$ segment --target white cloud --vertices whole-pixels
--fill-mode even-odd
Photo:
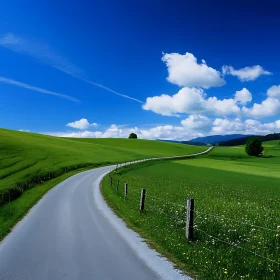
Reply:
[[[73,64],[67,59],[59,55],[50,48],[50,46],[37,40],[29,40],[25,38],[20,37],[12,33],[10,33],[0,36],[0,46],[6,48],[15,52],[24,54],[29,56],[43,63],[59,70],[71,76],[94,86],[115,94],[122,97],[141,103],[144,103],[138,99],[118,92],[108,87],[94,81],[84,78],[83,71]]]
[[[165,140],[170,139],[182,139],[186,137],[187,137],[187,132],[181,127],[179,127],[171,125],[165,125],[161,126],[157,126],[153,128],[147,129],[142,129],[138,131],[140,138],[149,139],[161,139]]]
[[[46,133],[55,136],[71,138],[101,138],[102,133],[98,132],[89,131],[85,130],[87,131],[72,132],[68,132],[54,133]]]
[[[259,104],[260,103],[254,103],[252,107],[250,108],[244,107],[242,108],[242,112],[248,117],[256,118],[260,118],[271,117],[276,116],[280,114],[280,100],[276,98],[273,98],[269,97],[267,98]]]
[[[203,89],[193,88],[188,88],[186,87],[179,90],[179,92],[171,96],[164,94],[157,96],[147,98],[146,103],[141,107],[145,110],[149,110],[164,116],[177,116],[181,114],[205,114],[217,116],[231,116],[235,115],[239,117],[260,118],[280,116],[280,85],[278,86],[274,85],[268,89],[266,95],[268,96],[260,103],[253,103],[251,107],[247,107],[246,104],[252,101],[252,94],[245,88],[235,93],[233,98],[225,99],[218,99],[216,96],[207,98],[207,96]]]
[[[186,119],[181,121],[181,125],[161,125],[150,128],[125,127],[113,124],[106,129],[98,131],[92,131],[88,130],[76,132],[45,133],[51,135],[65,137],[92,138],[127,138],[130,133],[133,132],[137,134],[138,138],[149,139],[158,139],[181,140],[189,140],[198,137],[209,135],[214,135],[241,134],[255,134],[262,135],[276,132],[280,132],[280,119],[273,122],[265,123],[251,119],[242,120],[238,118],[231,119],[223,118],[210,119],[203,115],[189,115]]]
[[[42,93],[56,96],[62,98],[70,100],[76,102],[80,102],[79,100],[68,95],[63,94],[55,92],[40,88],[29,85],[21,82],[15,81],[15,80],[3,77],[0,77],[0,83],[4,83],[9,84],[23,88],[38,92]]]
[[[249,102],[253,101],[252,100],[252,94],[245,88],[241,89],[243,90],[237,91],[236,90],[235,97],[236,98],[234,98],[236,102],[240,102],[240,104],[245,105]]]
[[[178,113],[198,113],[203,111],[203,104],[205,94],[202,89],[192,88],[186,88],[181,89],[176,95],[171,96],[164,94],[160,96],[148,97],[145,104],[143,106],[143,110],[150,110],[156,113],[166,116],[171,116]]]
[[[251,81],[255,80],[262,75],[271,75],[272,73],[265,70],[259,65],[254,65],[256,66],[242,68],[238,70],[236,70],[231,66],[224,65],[222,68],[222,71],[224,75],[228,75],[237,76],[240,81]]]
[[[280,120],[278,120],[274,122],[266,123],[262,123],[259,121],[251,119],[248,119],[244,121],[242,121],[238,118],[230,120],[231,119],[216,119],[213,123],[212,134],[233,134],[237,133],[246,134],[250,134],[263,135],[276,132],[280,132]]]
[[[242,112],[245,116],[255,118],[263,118],[268,117],[279,116],[280,114],[280,85],[276,86],[276,84],[268,89],[266,94],[267,98],[260,103],[254,103],[252,107],[248,108],[244,106],[242,109]]]
[[[89,123],[87,119],[83,118],[79,120],[74,122],[69,123],[65,126],[71,127],[76,129],[85,130],[91,127],[95,127],[99,125],[96,123]]]
[[[213,132],[217,134],[226,134],[229,132],[233,134],[234,133],[239,133],[245,130],[244,123],[238,118],[232,120],[226,119],[216,118],[213,123],[212,132]]]
[[[171,96],[164,94],[160,96],[150,97],[147,98],[146,102],[143,106],[143,110],[150,110],[156,113],[160,114],[164,116],[172,116],[183,113],[190,114],[206,114],[225,115],[238,114],[240,111],[240,109],[237,105],[235,99],[224,99],[220,100],[215,97],[206,98],[206,93],[202,89],[183,87],[185,88],[180,89],[178,93]]]
[[[187,129],[206,132],[211,130],[212,124],[211,120],[207,117],[203,115],[191,115],[185,119],[181,121],[182,126]]]
[[[199,129],[189,129],[183,126],[161,125],[150,128],[126,127],[120,125],[112,124],[106,129],[102,131],[92,131],[88,130],[76,132],[44,133],[50,135],[63,137],[84,138],[127,138],[131,132],[137,133],[138,138],[147,139],[171,139],[182,140],[189,139],[200,136],[204,135],[197,130]],[[200,116],[194,118],[190,117],[190,121],[192,119],[197,123],[198,118],[203,120],[204,116]],[[200,125],[201,129],[204,126]],[[197,124],[193,126],[194,128]]]
[[[240,109],[237,105],[235,100],[233,99],[224,99],[220,100],[216,98],[218,97],[211,97],[205,100],[205,113],[211,113],[209,114],[220,116],[218,115],[224,116],[228,115],[239,114],[240,110]]]
[[[201,63],[197,63],[197,58],[191,53],[187,53],[183,55],[177,53],[163,54],[162,61],[165,62],[168,70],[168,76],[167,80],[172,83],[184,87],[200,87],[204,88],[217,87],[224,85],[225,83],[224,79],[221,77],[221,73],[213,68],[209,67],[203,59]]]
[[[280,85],[277,86],[275,85],[271,87],[267,90],[267,96],[274,98],[276,98],[280,99]]]

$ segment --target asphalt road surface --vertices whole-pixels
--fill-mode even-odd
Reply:
[[[107,206],[102,197],[99,186],[103,176],[115,166],[110,166],[84,172],[71,177],[61,183],[47,193],[31,210],[25,217],[0,244],[0,280],[21,280],[70,279],[81,280],[95,279],[99,280],[108,279],[138,280],[161,279],[189,279],[175,269],[166,259],[159,256],[155,251],[150,249],[136,233],[126,227],[123,221],[117,217]]]

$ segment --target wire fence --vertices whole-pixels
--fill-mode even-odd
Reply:
[[[202,228],[198,221],[198,218],[212,217],[215,220],[227,221],[236,223],[238,225],[243,225],[247,227],[251,227],[255,230],[265,231],[270,233],[275,237],[275,241],[277,245],[275,257],[277,259],[279,254],[278,239],[280,235],[280,227],[275,228],[275,229],[262,226],[240,220],[229,218],[224,215],[217,215],[203,211],[191,209],[189,203],[184,204],[177,203],[152,195],[144,189],[145,193],[144,206],[143,203],[143,188],[140,192],[128,186],[127,201],[133,200],[135,210],[139,204],[139,213],[144,213],[147,215],[155,213],[166,217],[173,222],[179,220],[179,227],[182,233],[184,233],[188,240],[189,241],[200,241],[196,238],[199,232],[211,241],[214,240],[231,248],[235,248],[243,251],[256,257],[279,266],[280,262],[267,256],[261,254],[249,248],[239,245],[242,242],[225,240],[208,232]],[[166,211],[167,207],[163,208],[157,203],[161,203],[164,205],[170,205],[174,206],[176,210],[170,211]],[[111,186],[114,186],[114,179],[112,171],[110,174],[110,182]],[[195,235],[190,235],[190,231],[193,231]],[[184,217],[184,221],[182,224],[182,214]],[[179,214],[174,216],[174,211]],[[213,250],[208,248],[209,252]],[[119,180],[117,184],[121,184]],[[190,201],[190,199],[185,201]],[[187,237],[191,236],[191,238]]]

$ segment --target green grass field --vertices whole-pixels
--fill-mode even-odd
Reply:
[[[51,179],[63,177],[76,173],[82,170],[106,165],[146,158],[173,155],[184,155],[199,152],[205,150],[205,147],[200,147],[168,143],[156,141],[123,139],[75,139],[53,137],[30,133],[0,129],[0,237],[0,241],[5,235],[11,226],[22,217],[46,191],[57,183],[57,180],[48,181]],[[22,196],[23,193],[30,194],[29,195]],[[7,204],[6,203],[15,199],[16,200]],[[20,200],[21,206],[17,206]]]
[[[163,142],[143,140],[119,139],[76,139],[60,138],[29,133],[11,131],[0,129],[0,190],[8,189],[35,176],[49,176],[49,172],[65,171],[65,167],[72,170],[77,167],[106,165],[121,162],[154,156],[173,155],[181,155],[188,154],[205,150],[205,148],[178,144],[172,144]]]
[[[119,179],[121,186],[128,182],[128,200],[123,202],[123,188],[118,192],[108,184],[108,176],[103,181],[103,193],[110,206],[133,228],[141,234],[154,247],[174,261],[177,265],[188,273],[201,279],[280,279],[280,254],[279,250],[280,218],[280,148],[279,141],[271,141],[264,143],[265,150],[264,157],[255,158],[247,156],[244,151],[244,147],[218,147],[202,158],[146,163],[120,169],[114,176],[114,184]],[[187,243],[184,230],[186,217],[185,206],[187,198],[195,198],[195,241]],[[139,215],[139,200],[141,188],[146,188],[147,193],[146,202],[146,214]]]

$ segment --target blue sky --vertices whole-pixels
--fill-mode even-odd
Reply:
[[[249,134],[253,133],[262,134],[280,131],[280,79],[279,66],[280,56],[279,17],[277,1],[105,1],[2,1],[0,8],[0,127],[63,136],[90,137],[125,137],[134,130],[141,138],[155,139],[159,138],[184,140],[204,135],[240,133]]]

